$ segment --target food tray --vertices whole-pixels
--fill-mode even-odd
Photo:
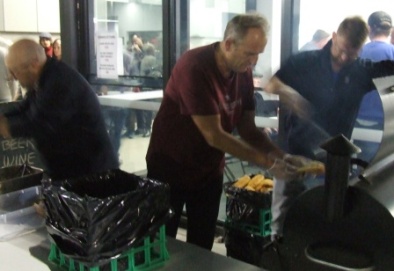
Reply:
[[[43,170],[38,168],[24,164],[20,165],[0,168],[0,195],[39,185],[40,186],[43,174]]]

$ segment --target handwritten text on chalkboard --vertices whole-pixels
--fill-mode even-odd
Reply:
[[[37,154],[32,140],[20,138],[13,138],[11,139],[4,139],[0,141],[1,147],[1,166],[4,167],[19,165],[26,163],[30,165],[37,165]]]

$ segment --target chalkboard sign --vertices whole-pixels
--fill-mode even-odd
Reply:
[[[25,164],[39,168],[44,169],[42,162],[40,160],[39,154],[36,149],[33,139],[19,138],[15,138],[5,139],[0,137],[0,167],[6,167]],[[9,110],[13,109],[19,102],[11,102],[7,103],[0,103],[0,114]]]
[[[34,141],[30,139],[20,138],[12,138],[8,139],[0,139],[0,167],[6,167],[18,165],[26,164],[37,167],[43,169],[43,166],[41,162],[38,154],[34,144]]]

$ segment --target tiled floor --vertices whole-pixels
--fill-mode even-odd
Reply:
[[[147,150],[150,138],[145,138],[140,136],[136,136],[131,139],[126,137],[122,137],[121,142],[120,155],[121,165],[121,169],[127,172],[131,173],[140,171],[146,169],[145,157]]]

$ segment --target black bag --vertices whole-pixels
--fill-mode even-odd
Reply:
[[[43,180],[43,194],[48,214],[46,221],[46,226],[51,238],[63,254],[88,266],[102,265],[119,256],[130,248],[138,244],[144,238],[153,234],[174,214],[170,208],[169,197],[169,185],[158,181],[140,177],[120,170],[111,170],[103,173],[73,179],[69,179],[57,182],[49,180]]]
[[[224,239],[228,257],[231,257],[253,265],[260,266],[261,268],[262,260],[262,256],[264,251],[264,247],[269,241],[269,237],[264,237],[247,232],[235,228],[227,227],[226,226],[225,231]]]
[[[272,192],[266,193],[261,193],[244,189],[238,188],[233,186],[234,182],[224,183],[224,190],[227,198],[226,205],[226,216],[233,222],[238,222],[245,223],[253,225],[259,225],[260,219],[260,209],[269,209],[271,205],[272,199]]]

